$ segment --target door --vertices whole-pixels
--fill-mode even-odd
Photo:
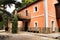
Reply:
[[[28,22],[25,22],[24,29],[26,32],[28,29]]]
[[[59,31],[60,33],[60,29],[59,27]]]

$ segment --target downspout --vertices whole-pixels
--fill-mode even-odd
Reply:
[[[47,0],[44,0],[44,16],[45,28],[44,32],[48,31],[47,30],[48,24],[48,5]]]

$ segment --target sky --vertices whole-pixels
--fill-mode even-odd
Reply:
[[[22,2],[22,0],[17,0],[17,2]]]
[[[7,8],[5,10],[11,13],[15,10],[15,4],[11,4],[11,6],[10,8],[7,4],[6,6]],[[22,0],[18,0],[15,2],[18,2],[22,3]]]

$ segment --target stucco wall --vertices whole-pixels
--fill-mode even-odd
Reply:
[[[45,29],[45,21],[44,17],[45,19],[44,12],[45,14],[44,9],[44,1],[40,1],[36,3],[32,5],[31,5],[28,7],[24,9],[17,13],[20,15],[21,13],[22,16],[20,17],[24,18],[28,17],[29,18],[30,16],[30,21],[28,25],[29,28],[34,28],[34,22],[37,21],[38,23],[38,27],[42,28],[44,27]],[[47,20],[48,24],[48,29],[46,29],[52,32],[52,23],[50,22],[54,21],[54,26],[57,27],[58,27],[57,21],[56,18],[56,14],[55,5],[57,2],[57,0],[47,0],[47,4],[48,10],[47,8],[48,12],[47,11],[48,15],[48,22]],[[34,12],[34,7],[37,6],[38,7],[38,11],[36,12]],[[25,11],[28,10],[28,16],[26,16]],[[41,30],[45,31],[43,29]]]
[[[56,18],[56,14],[55,5],[57,2],[57,0],[50,0],[46,1],[48,2],[48,20],[49,24],[48,22],[49,27],[53,26],[51,25],[51,21],[54,21],[55,23],[55,27],[58,27]]]

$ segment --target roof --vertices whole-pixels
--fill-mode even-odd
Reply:
[[[19,9],[18,12],[34,4],[41,1],[42,0],[38,0],[34,2],[29,4],[30,5],[25,5],[24,7]]]

